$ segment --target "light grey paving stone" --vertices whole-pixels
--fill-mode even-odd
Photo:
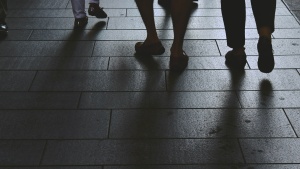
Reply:
[[[32,31],[33,30],[9,30],[7,36],[2,36],[0,37],[0,41],[4,41],[19,40],[27,40],[29,37]]]
[[[60,92],[54,93],[56,92],[0,92],[0,109],[73,109],[77,108],[78,103],[80,95],[80,93],[72,92]]]
[[[296,138],[288,138],[284,139],[240,139],[241,147],[247,164],[248,163],[282,163],[280,164],[287,163],[291,164],[295,163],[299,163],[300,159],[299,153],[300,149],[299,150],[300,144],[300,139]]]
[[[110,59],[109,66],[109,70],[163,70],[168,69],[169,63],[169,57],[158,57],[140,56],[136,56],[134,57],[111,57]]]
[[[67,5],[69,0],[50,0],[52,1],[46,0],[28,0],[22,1],[22,3],[21,4],[19,0],[9,0],[8,3],[9,8],[12,9],[20,9],[37,8],[66,8]]]
[[[60,18],[7,18],[7,22],[9,23],[9,29],[22,29],[20,30],[29,29],[69,29],[73,30],[74,28],[74,18],[62,18],[58,17]],[[106,25],[107,19],[106,19],[89,18],[87,26],[83,29],[91,29],[100,30],[105,29]]]
[[[271,73],[268,74],[262,73],[258,70],[247,70],[244,72],[239,72],[224,70],[185,70],[180,76],[167,72],[167,79],[168,91],[195,91],[218,90],[261,90],[264,84],[270,83],[270,90],[299,90],[300,86],[299,82],[300,80],[300,76],[296,70],[275,70]]]
[[[0,69],[3,70],[107,70],[109,57],[0,57]]]
[[[94,49],[93,56],[118,56],[116,57],[123,56],[135,56],[135,51],[134,46],[137,41],[97,41]],[[183,48],[189,57],[190,56],[220,56],[219,50],[217,45],[215,41],[211,40],[186,40],[184,43]],[[163,56],[170,56],[170,48],[172,44],[172,41],[168,40],[163,40],[162,43],[164,46],[166,50],[164,54],[161,55]]]
[[[96,30],[34,30],[30,38],[30,40],[116,40],[114,41],[121,40],[144,40],[146,37],[146,31],[144,30],[100,30],[102,31]],[[165,37],[165,39],[172,39],[169,37]]]
[[[300,10],[296,10],[292,11],[296,17],[299,22],[300,20]]]
[[[182,109],[180,110],[113,110],[111,120],[110,135],[109,133],[110,138],[189,138],[218,138],[263,137],[296,137],[296,136],[290,124],[283,111],[278,109],[279,110],[272,109],[268,110],[260,109],[201,109]]]
[[[222,16],[221,10],[218,8],[219,9],[213,8],[197,8],[196,10],[192,11],[191,16],[191,17],[202,16]],[[156,9],[158,8],[154,9],[154,16],[165,16],[169,17],[170,15],[171,14],[164,9]],[[276,16],[279,15],[291,15],[291,14],[287,8],[277,8],[276,11]],[[127,16],[140,16],[138,9],[127,9]],[[246,8],[246,15],[253,15],[252,8]]]
[[[108,130],[110,117],[110,111],[100,110],[0,110],[0,139],[96,139],[107,138],[108,134]]]
[[[300,55],[298,56],[276,56],[274,57],[275,61],[275,69],[287,69],[296,68],[300,68]],[[247,58],[248,64],[250,65],[251,69],[258,69],[257,63],[258,57],[259,56],[250,56],[248,57]]]
[[[35,71],[0,71],[0,91],[28,91],[31,85],[36,73]]]
[[[131,40],[135,40],[144,41],[146,38],[146,30],[100,30],[102,31],[96,30],[75,30],[77,31],[71,30],[34,30],[32,34],[28,40],[124,40],[126,41]],[[223,29],[212,29],[214,30],[206,29],[199,30],[186,30],[185,40],[191,39],[192,40],[198,40],[205,39],[209,40],[214,39],[226,39],[225,32]],[[173,35],[173,30],[158,30],[157,32],[160,39],[163,40],[173,40],[174,36]],[[246,29],[246,38],[258,38],[256,29]]]
[[[142,17],[127,17],[123,18],[111,18],[109,21],[107,29],[145,29],[145,27],[141,18]],[[224,28],[223,20],[222,17],[191,17],[189,23],[187,27],[188,29],[213,28]],[[166,19],[165,17],[155,17],[156,24],[156,28],[159,29],[173,29],[172,25],[172,21],[170,17],[170,19]]]
[[[300,122],[299,124],[300,120],[300,109],[285,109],[285,111],[288,117],[291,122],[292,125],[298,136],[300,135]]]
[[[284,0],[284,1],[288,6],[291,10],[300,10],[300,6],[298,1],[296,0]]]
[[[240,105],[234,92],[83,92],[81,98],[79,108],[84,109],[104,109],[139,108],[239,108]]]
[[[262,88],[266,88],[264,90],[260,91],[242,91],[238,93],[243,108],[299,108],[300,102],[299,98],[300,96],[300,92],[298,91],[272,91],[272,85],[267,82],[264,83],[266,84],[261,84]]]
[[[241,164],[221,165],[223,164],[217,165],[212,165],[209,164],[205,165],[152,165],[142,166],[138,165],[132,166],[104,166],[104,169],[141,169],[139,168],[143,167],[143,169],[298,169],[300,166],[299,164],[269,164],[271,165],[265,164]]]
[[[166,86],[165,81],[165,73],[162,71],[39,71],[37,74],[30,90],[33,91],[165,91]]]
[[[149,57],[138,56],[134,57],[111,57],[110,59],[109,70],[165,70],[169,69],[169,57]],[[225,58],[220,56],[215,57],[211,56],[207,56],[209,57],[191,57],[189,58],[189,62],[187,67],[186,70],[193,69],[228,69],[224,62],[225,62]],[[248,65],[244,68],[249,69]]]
[[[52,17],[56,18],[65,17],[69,17],[74,18],[74,16],[72,10],[73,9],[11,9],[13,10],[10,9],[8,14],[7,17],[7,18],[14,17],[27,17],[29,18],[34,17],[32,18],[44,17],[48,18]],[[104,9],[108,16],[111,17],[121,17],[126,15],[126,9]],[[93,18],[93,16],[87,15],[89,18]],[[85,7],[88,8],[88,6]]]
[[[212,163],[221,163],[228,164],[235,163],[235,164],[244,162],[238,145],[237,140],[220,140],[212,139],[214,140],[206,139],[203,140],[199,139],[194,140],[192,139],[186,139],[168,140],[162,139],[164,140],[86,140],[48,141],[45,154],[41,165],[96,165],[141,164],[189,164]]]
[[[137,8],[135,1],[127,0],[101,0],[100,5],[100,6],[104,8],[104,10],[111,8],[111,9],[128,8]],[[85,6],[88,7],[89,3],[89,1],[85,1]],[[68,8],[72,8],[71,3],[69,3],[67,7]]]
[[[7,18],[49,18],[53,17],[57,18],[62,17],[74,17],[72,10],[73,9],[43,9],[39,8],[37,9],[10,9],[8,15],[7,13]]]
[[[1,50],[0,56],[91,56],[94,45],[94,41],[77,41],[79,42],[73,41],[5,41],[1,42],[0,40],[0,52]]]
[[[41,161],[42,154],[46,141],[26,140],[1,140],[0,143],[0,165],[5,166],[10,166],[31,165],[29,166],[39,165],[40,159]]]
[[[291,39],[300,39],[300,29],[276,29],[273,34],[274,38],[278,38]]]
[[[272,42],[273,49],[274,51],[274,55],[295,55],[300,54],[300,39],[273,39]],[[246,40],[245,42],[245,46],[246,50],[245,50],[247,55],[258,55],[257,48],[258,39],[254,39],[256,40]],[[226,40],[217,40],[217,43],[219,48],[222,55],[225,55],[229,50],[233,50],[227,46]]]
[[[202,16],[222,16],[221,11],[220,9],[206,9],[200,8],[193,11],[191,13],[191,17]],[[159,16],[170,17],[170,12],[169,12],[164,9],[160,9],[156,8],[155,10],[154,8],[154,16]],[[135,16],[141,16],[138,10],[139,9],[127,9],[127,15],[128,17]]]
[[[300,24],[297,21],[294,16],[276,16],[275,19],[275,27],[278,28],[295,28],[299,29],[300,28]]]

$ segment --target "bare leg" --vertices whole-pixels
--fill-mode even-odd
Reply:
[[[182,56],[183,50],[183,43],[186,30],[190,15],[192,4],[192,0],[172,0],[171,8],[171,12],[173,24],[174,36],[174,40],[171,49],[171,55],[175,57],[177,57]]]
[[[157,34],[156,29],[154,17],[153,6],[153,0],[135,0],[144,23],[147,31],[147,36],[145,41],[145,45],[152,44],[160,42],[160,41]]]

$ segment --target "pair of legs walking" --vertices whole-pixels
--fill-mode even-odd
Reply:
[[[74,16],[75,17],[74,28],[82,28],[87,24],[88,20],[85,9],[85,0],[71,0],[72,7]],[[88,14],[92,16],[96,16],[98,18],[106,18],[107,16],[107,15],[103,10],[103,9],[99,7],[99,0],[90,0],[89,2],[90,6],[89,4]]]
[[[227,39],[227,45],[234,49],[226,54],[226,64],[232,68],[243,69],[246,63],[246,55],[244,51],[245,39],[245,27],[246,11],[245,0],[221,0],[221,5],[223,18]],[[272,47],[271,42],[271,35],[274,31],[274,25],[276,6],[276,0],[251,0],[251,4],[254,16],[256,23],[257,30],[259,35],[259,40],[257,45],[259,56],[258,63],[258,67],[262,72],[267,73],[271,72],[274,67],[274,59]]]
[[[184,37],[189,19],[192,4],[192,0],[173,0],[170,4],[171,10],[172,24],[173,22],[174,37],[172,45],[170,51],[171,51],[170,62],[170,70],[181,71],[186,67],[188,63],[188,57],[185,53],[183,49],[183,45]],[[153,0],[135,0],[144,23],[147,31],[147,36],[144,42],[138,42],[135,47],[137,53],[155,55],[162,54],[165,50],[158,37],[155,24],[153,6]]]

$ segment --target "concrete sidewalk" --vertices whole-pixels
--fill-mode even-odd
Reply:
[[[70,0],[8,0],[9,11],[7,21],[9,28],[9,35],[0,42],[0,169],[13,169],[17,168],[36,169],[42,168],[55,169],[204,169],[300,169],[300,23],[296,17],[300,17],[300,4],[298,0],[278,1],[276,15],[276,30],[273,35],[273,45],[276,63],[274,71],[268,74],[261,73],[257,67],[257,32],[249,0],[247,2],[246,44],[247,64],[244,72],[230,71],[224,64],[224,56],[228,50],[220,6],[220,0],[199,0],[197,9],[193,11],[186,35],[185,50],[190,57],[189,65],[186,71],[179,75],[171,74],[168,69],[169,53],[173,31],[170,14],[155,2],[155,13],[159,35],[167,51],[163,55],[152,57],[135,55],[134,44],[145,39],[146,31],[134,0],[101,0],[101,5],[108,14],[109,18],[101,20],[90,16],[88,26],[83,31],[73,31],[74,18],[72,14]]]

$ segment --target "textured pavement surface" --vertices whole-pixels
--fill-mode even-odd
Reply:
[[[99,19],[90,16],[88,26],[83,30],[73,31],[73,17],[70,0],[8,0],[9,8],[7,22],[10,30],[7,37],[0,39],[0,169],[136,169],[300,169],[300,52],[300,0],[278,0],[276,15],[276,29],[273,35],[273,45],[276,63],[274,71],[268,74],[261,73],[257,67],[257,51],[256,47],[258,36],[249,0],[247,2],[246,42],[247,64],[244,72],[230,71],[224,64],[224,56],[228,50],[220,6],[220,0],[199,0],[197,8],[193,10],[185,38],[184,48],[190,59],[187,70],[180,74],[169,72],[169,51],[173,36],[172,24],[169,12],[155,2],[155,17],[159,35],[167,51],[161,56],[141,56],[135,54],[134,44],[146,38],[146,31],[136,6],[134,0],[101,0],[101,5],[109,15],[107,19]]]

